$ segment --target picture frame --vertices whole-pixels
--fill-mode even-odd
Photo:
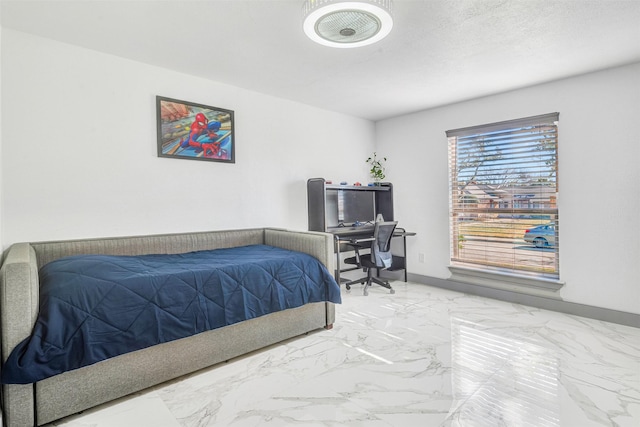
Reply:
[[[157,130],[157,149],[158,157],[231,163],[235,163],[235,142],[234,111],[226,109],[160,96],[156,96]]]

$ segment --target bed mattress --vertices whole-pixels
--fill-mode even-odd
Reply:
[[[82,255],[58,259],[42,267],[40,271],[40,301],[39,314],[31,336],[16,346],[3,366],[1,382],[22,384],[33,383],[63,372],[89,365],[118,355],[189,336],[274,312],[322,301],[340,303],[340,290],[331,273],[315,258],[306,254],[265,245],[253,245],[241,247],[186,253],[132,256]]]

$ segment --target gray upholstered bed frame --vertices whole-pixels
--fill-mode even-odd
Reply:
[[[2,386],[3,417],[6,427],[40,425],[178,377],[313,330],[332,326],[335,316],[334,304],[322,302],[275,313],[211,331],[126,354],[49,378],[34,384],[21,385],[11,384]],[[30,334],[37,315],[39,295],[38,269],[45,264],[60,257],[81,254],[137,255],[151,253],[177,253],[254,244],[266,244],[307,253],[316,257],[333,273],[334,268],[333,237],[327,233],[293,231],[269,228],[69,241],[13,244],[7,252],[0,273],[1,356],[4,363],[13,348]]]

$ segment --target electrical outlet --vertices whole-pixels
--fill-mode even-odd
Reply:
[[[425,254],[423,253],[419,253],[418,256],[418,260],[420,263],[424,263],[425,261]]]

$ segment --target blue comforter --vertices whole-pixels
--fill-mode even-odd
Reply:
[[[340,290],[333,277],[317,259],[306,254],[263,245],[166,255],[120,256],[92,255],[74,256],[60,259],[43,266],[40,272],[41,289],[39,314],[32,335],[15,348],[2,368],[1,378],[3,383],[32,383],[63,372],[89,365],[108,358],[274,312],[301,306],[307,303],[326,301],[340,303]]]

